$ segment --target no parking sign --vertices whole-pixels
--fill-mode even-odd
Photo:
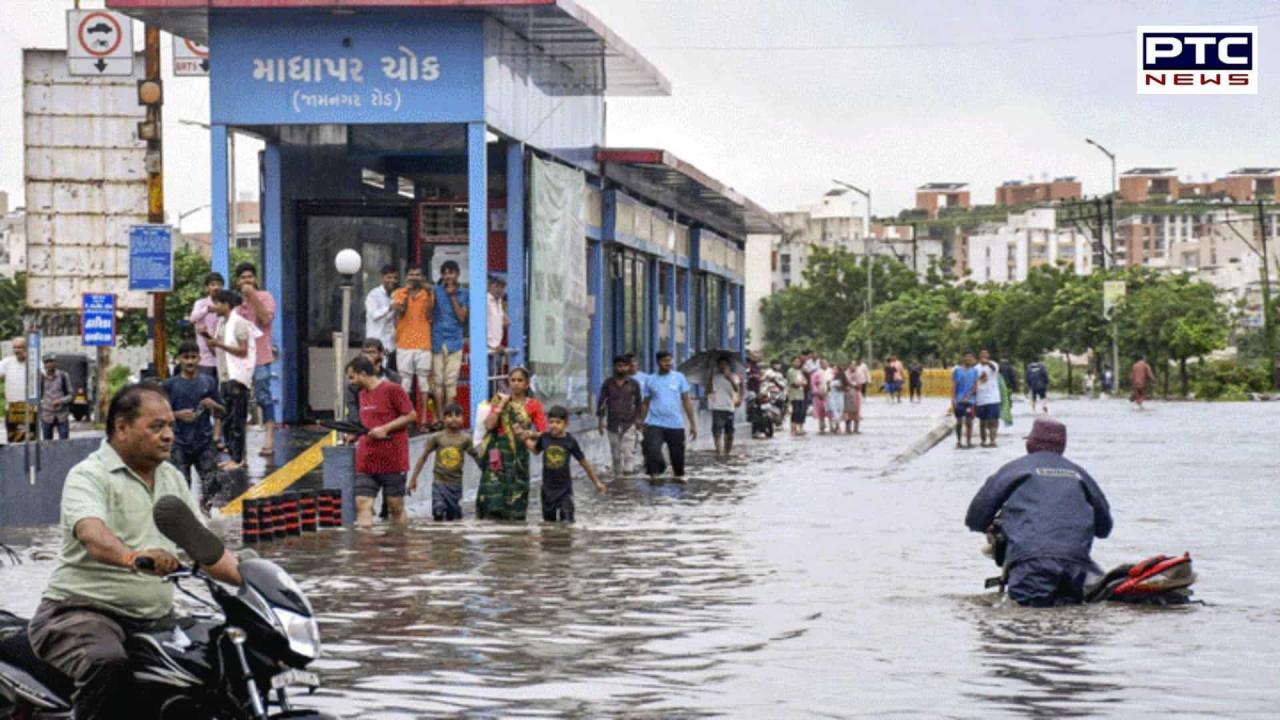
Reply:
[[[132,19],[120,13],[104,10],[68,10],[67,15],[67,53],[68,71],[71,75],[84,76],[128,76],[133,74],[133,56]]]

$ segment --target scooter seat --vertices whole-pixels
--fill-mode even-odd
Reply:
[[[27,700],[42,704],[46,709],[65,708],[65,702],[75,689],[72,680],[55,668],[36,657],[30,646],[26,631],[7,634],[0,642],[0,683],[6,683],[20,691]]]

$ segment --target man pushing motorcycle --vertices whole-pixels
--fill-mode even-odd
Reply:
[[[1084,469],[1064,457],[1067,437],[1066,426],[1054,419],[1037,418],[1026,440],[1027,455],[1008,463],[988,479],[972,501],[964,521],[970,530],[987,533],[1000,513],[1000,526],[1007,540],[1004,565],[1008,576],[1007,594],[1020,605],[1042,607],[1083,601],[1093,537],[1106,538],[1114,526],[1107,500],[1098,485]]]
[[[75,466],[67,476],[61,499],[62,548],[58,564],[29,628],[30,643],[37,656],[75,680],[74,707],[76,719],[127,717],[132,683],[125,646],[126,636],[152,628],[173,614],[173,585],[159,579],[179,568],[176,545],[159,531],[151,514],[157,501],[168,494],[178,497],[200,516],[183,476],[168,460],[174,437],[174,416],[162,388],[137,383],[122,389],[111,399],[107,419],[107,436],[97,451]],[[241,582],[236,559],[225,550],[218,561],[204,569],[217,580],[238,586]]]

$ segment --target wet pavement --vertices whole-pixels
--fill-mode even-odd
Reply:
[[[1108,495],[1117,521],[1114,535],[1095,544],[1095,558],[1104,566],[1190,549],[1200,578],[1195,589],[1204,606],[1156,609],[1112,605],[1046,610],[1018,609],[981,587],[996,570],[961,521],[969,500],[987,474],[1021,453],[1027,408],[996,450],[955,450],[949,441],[901,467],[889,461],[927,432],[945,409],[941,401],[893,407],[869,401],[864,435],[743,441],[740,455],[723,464],[697,452],[687,485],[613,480],[608,497],[598,498],[579,480],[577,526],[557,528],[532,520],[523,525],[414,522],[408,530],[330,531],[261,547],[302,582],[321,615],[326,657],[317,663],[327,687],[301,703],[350,717],[511,716],[943,717],[1270,716],[1280,704],[1280,551],[1275,540],[1280,527],[1280,404],[1157,404],[1141,415],[1122,401],[1055,401],[1053,411],[1070,426],[1068,456],[1090,469]],[[0,568],[0,607],[29,613],[52,566],[53,530],[2,530],[0,539],[19,547],[28,563]]]

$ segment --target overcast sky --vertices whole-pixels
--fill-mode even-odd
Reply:
[[[1001,180],[1077,174],[1089,194],[1109,189],[1109,162],[1082,139],[1091,136],[1118,153],[1120,170],[1137,165],[1173,166],[1181,177],[1216,177],[1242,165],[1280,165],[1280,49],[1269,42],[1280,35],[1280,5],[1273,2],[1122,2],[1118,0],[995,2],[788,0],[578,0],[661,69],[672,83],[672,97],[610,99],[608,144],[665,148],[771,209],[780,211],[814,203],[837,177],[872,190],[876,214],[894,213],[913,204],[915,187],[930,180],[971,182],[975,203],[990,203]],[[1140,96],[1135,93],[1135,27],[1162,24],[1226,24],[1257,25],[1260,93],[1253,96]],[[0,190],[22,193],[20,47],[64,47],[63,14],[72,0],[0,0],[0,83]],[[166,125],[167,202],[178,213],[208,202],[208,143],[203,130],[174,126],[178,117],[207,120],[207,81],[177,77],[167,84]],[[256,181],[252,148],[244,147],[240,164],[246,188]],[[189,217],[186,230],[208,229],[207,211]]]

